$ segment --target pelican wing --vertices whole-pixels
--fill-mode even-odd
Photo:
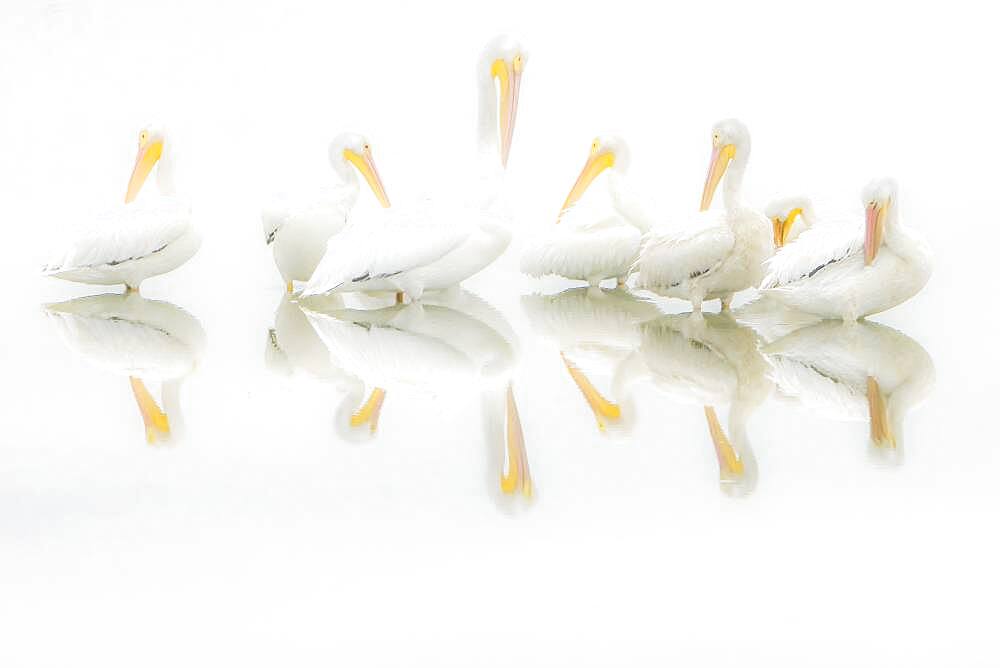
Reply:
[[[394,211],[380,211],[375,215],[355,216],[342,233],[329,240],[326,253],[302,293],[303,296],[311,296],[335,290],[349,284],[359,285],[393,278],[405,272],[434,262],[456,248],[468,238],[472,228],[445,216],[440,219],[431,218],[426,215]]]
[[[123,205],[101,215],[64,250],[43,268],[43,273],[52,274],[66,271],[120,264],[129,260],[145,257],[161,250],[179,238],[190,229],[191,210],[188,204],[174,198],[162,197]]]
[[[644,242],[636,266],[639,272],[638,287],[672,287],[710,272],[731,252],[735,239],[721,212],[701,212],[691,222],[679,231],[653,232]]]
[[[864,241],[863,231],[856,226],[846,225],[820,225],[805,231],[792,243],[779,250],[765,265],[767,273],[761,284],[761,289],[778,288],[805,279],[811,278],[821,270],[825,270],[823,275],[833,277],[841,271],[855,265],[855,261],[863,251]]]

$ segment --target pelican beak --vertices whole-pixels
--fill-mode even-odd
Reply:
[[[504,168],[507,164],[512,143],[514,128],[516,120],[520,83],[524,65],[523,57],[519,54],[509,63],[502,59],[498,59],[492,64],[491,72],[499,85],[499,129],[501,161]]]
[[[163,141],[157,139],[140,143],[133,170],[129,181],[125,198],[125,204],[130,203],[136,198],[153,167],[162,155]]]
[[[774,238],[774,244],[775,248],[781,248],[787,243],[790,233],[796,219],[802,214],[802,208],[795,208],[790,211],[785,219],[778,217],[772,219]]]
[[[615,164],[615,154],[611,151],[600,151],[596,141],[590,155],[566,199],[560,212],[560,216],[577,203],[590,185],[599,174]]]
[[[344,158],[351,162],[359,172],[363,175],[371,190],[382,206],[386,208],[390,207],[390,202],[387,196],[385,189],[375,165],[370,148],[367,147],[359,154],[350,149],[344,149]]]
[[[864,245],[866,266],[871,265],[875,260],[883,240],[885,223],[886,211],[889,203],[873,202],[866,207],[865,239]]]
[[[701,203],[700,210],[704,211],[708,209],[711,203],[715,190],[729,166],[730,161],[734,158],[736,150],[733,144],[720,145],[716,144],[713,148],[708,172],[704,186]]]

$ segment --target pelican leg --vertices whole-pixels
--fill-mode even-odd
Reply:
[[[616,287],[618,288],[622,288],[626,285],[627,277],[625,276],[618,276],[616,280]]]
[[[145,386],[141,379],[130,377],[130,384],[145,425],[145,432],[147,443],[152,444],[159,438],[165,439],[169,437],[170,431],[168,416],[163,413]]]
[[[286,292],[289,294],[293,293],[294,289],[293,281],[289,279],[286,283]]]
[[[384,389],[380,388],[374,388],[367,401],[355,412],[350,416],[350,426],[355,428],[367,423],[372,434],[376,432],[381,409],[386,393]]]
[[[500,489],[504,494],[511,495],[519,493],[526,498],[531,498],[533,494],[533,485],[528,464],[523,432],[511,384],[508,384],[505,401],[505,454],[503,467],[500,473]]]
[[[133,286],[125,283],[125,294],[135,294],[139,292],[139,286]]]
[[[585,374],[566,357],[564,353],[560,353],[567,370],[586,400],[592,411],[597,422],[598,429],[602,431],[606,429],[606,421],[618,421],[621,417],[620,407],[604,398],[589,380]]]
[[[404,303],[404,293],[402,292],[397,292],[395,295],[395,304],[400,305]]]
[[[729,294],[720,298],[721,310],[723,312],[729,312],[733,298],[733,294]]]
[[[876,379],[871,376],[867,376],[867,397],[870,420],[870,438],[876,448],[896,449],[896,440],[891,428],[891,424],[889,419],[886,400]]]
[[[744,471],[743,462],[727,437],[718,420],[714,407],[705,406],[704,410],[708,424],[709,430],[716,452],[719,464],[721,482],[733,482],[742,478]]]
[[[703,296],[691,294],[691,299],[692,311],[696,313],[701,313]]]

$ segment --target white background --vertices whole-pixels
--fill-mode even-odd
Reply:
[[[0,398],[0,663],[7,666],[124,665],[586,666],[629,665],[996,666],[997,520],[996,184],[998,133],[996,21],[973,3],[952,2],[927,10],[910,3],[703,2],[674,6],[621,2],[385,3],[6,2],[0,10],[0,285],[4,285]],[[746,197],[761,205],[774,194],[806,193],[852,206],[869,178],[889,173],[900,181],[905,220],[927,237],[936,254],[936,272],[922,295],[878,318],[924,345],[938,369],[935,392],[907,420],[906,462],[889,470],[865,457],[866,425],[834,423],[769,402],[751,419],[750,432],[761,470],[757,492],[742,501],[722,496],[701,412],[646,390],[637,400],[638,421],[630,441],[602,439],[550,343],[534,335],[517,302],[540,285],[516,274],[518,241],[501,261],[466,285],[501,309],[521,337],[523,363],[516,380],[538,499],[521,513],[501,513],[488,490],[480,428],[472,404],[387,400],[377,440],[361,445],[339,441],[330,421],[338,396],[320,384],[266,373],[262,348],[283,288],[261,239],[258,209],[267,192],[329,179],[325,143],[341,129],[367,133],[391,198],[450,190],[474,144],[475,96],[472,68],[485,40],[504,30],[518,35],[530,50],[509,171],[520,236],[551,222],[597,133],[618,132],[631,143],[634,186],[679,210],[692,210],[700,194],[713,121],[738,115],[754,134]],[[189,437],[168,449],[146,447],[127,382],[71,355],[38,305],[101,290],[38,278],[38,267],[86,216],[121,200],[140,127],[152,118],[169,124],[204,245],[188,266],[143,285],[144,296],[171,301],[196,315],[208,334],[206,358],[182,391]]]

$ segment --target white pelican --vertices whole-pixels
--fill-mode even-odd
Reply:
[[[887,326],[863,321],[855,327],[846,328],[836,321],[827,320],[798,330],[764,347],[764,352],[773,367],[772,374],[780,395],[797,401],[811,411],[835,420],[869,422],[871,454],[896,462],[902,461],[903,421],[908,411],[928,394],[934,383],[934,365],[928,353],[913,339]]]
[[[804,231],[814,226],[816,218],[811,200],[805,197],[787,197],[774,200],[768,203],[764,210],[764,214],[772,223],[774,248],[779,249],[793,242]]]
[[[734,119],[718,122],[713,129],[712,140],[713,148],[701,202],[701,212],[680,230],[652,231],[644,243],[635,267],[638,273],[636,287],[649,290],[661,295],[690,300],[696,313],[705,299],[720,299],[723,310],[728,309],[734,294],[759,283],[763,275],[762,262],[773,253],[771,225],[763,215],[744,204],[741,199],[742,181],[750,153],[750,136],[746,126]],[[724,208],[722,212],[708,212],[716,187],[723,181]]]
[[[138,152],[125,196],[125,204],[103,214],[51,262],[43,268],[43,274],[71,281],[105,285],[124,284],[128,290],[138,290],[141,282],[147,278],[169,272],[185,263],[196,253],[200,245],[200,237],[192,225],[190,205],[175,196],[175,157],[172,144],[163,128],[152,124],[140,132]],[[155,168],[159,197],[134,201],[150,173]]]
[[[521,272],[536,277],[551,275],[587,281],[591,286],[596,286],[604,279],[615,278],[619,286],[623,285],[637,257],[643,235],[650,229],[650,222],[625,185],[625,175],[629,162],[629,151],[623,139],[616,137],[598,137],[591,144],[589,157],[566,199],[556,223],[548,233],[528,245],[521,259]],[[590,186],[604,172],[606,181],[606,192],[585,194]]]
[[[175,437],[180,423],[179,388],[181,381],[193,371],[203,350],[205,334],[198,320],[182,309],[168,302],[145,299],[135,292],[123,294],[108,294],[85,297],[45,306],[46,313],[57,323],[64,342],[74,352],[95,365],[116,374],[129,377],[130,386],[144,423],[146,441],[151,444],[171,438],[172,429]],[[146,387],[148,381],[161,381],[162,410]]]
[[[361,424],[377,419],[387,396],[432,395],[451,405],[467,397],[470,392],[483,393],[491,459],[501,465],[492,469],[498,477],[493,484],[506,497],[519,494],[530,498],[532,489],[524,444],[510,380],[517,358],[516,344],[509,337],[513,334],[498,312],[481,300],[467,293],[448,296],[447,301],[462,308],[428,303],[398,304],[380,309],[335,309],[313,310],[315,297],[302,302],[304,311],[333,358],[347,373],[360,379],[373,389],[367,401],[352,417],[352,421]],[[494,437],[503,439],[502,447],[495,447]]]
[[[526,295],[521,297],[521,307],[536,331],[555,341],[570,377],[579,390],[594,416],[599,431],[605,433],[610,430],[624,435],[630,431],[635,421],[631,402],[627,396],[607,398],[590,379],[594,376],[613,378],[619,366],[641,343],[639,324],[658,318],[661,314],[654,304],[640,299],[623,290],[594,290],[590,288],[574,288],[552,295]]]
[[[491,264],[509,246],[511,235],[506,216],[498,211],[497,197],[512,142],[521,77],[528,58],[519,43],[507,37],[501,37],[489,42],[478,62],[477,75],[479,91],[479,174],[484,177],[468,187],[486,198],[471,205],[453,202],[394,208],[377,216],[355,215],[343,232],[332,239],[321,262],[302,292],[303,297],[329,292],[390,291],[419,300],[425,290],[440,290],[456,285]]]
[[[293,291],[293,281],[308,281],[325,252],[327,241],[343,229],[358,197],[359,183],[355,170],[361,174],[382,206],[389,207],[390,203],[375,164],[369,141],[361,135],[353,133],[339,134],[330,144],[328,151],[330,164],[340,181],[304,198],[285,197],[265,208],[262,214],[265,242],[272,246],[274,260],[289,292]]]
[[[861,193],[866,212],[864,225],[819,225],[807,231],[793,244],[777,253],[767,264],[768,273],[760,285],[763,294],[794,308],[825,317],[838,317],[848,322],[892,308],[917,294],[928,281],[931,271],[931,255],[923,240],[899,222],[897,186],[892,179],[879,179],[868,184]]]
[[[709,435],[714,447],[720,471],[720,485],[725,494],[747,495],[756,487],[757,465],[747,434],[746,426],[750,416],[768,397],[772,386],[766,375],[769,366],[759,351],[757,337],[751,328],[739,326],[728,313],[703,316],[699,313],[669,315],[640,325],[642,343],[619,368],[615,384],[618,392],[624,392],[636,380],[649,379],[658,390],[678,401],[702,406],[706,417]],[[715,406],[729,404],[728,437],[719,420]]]

